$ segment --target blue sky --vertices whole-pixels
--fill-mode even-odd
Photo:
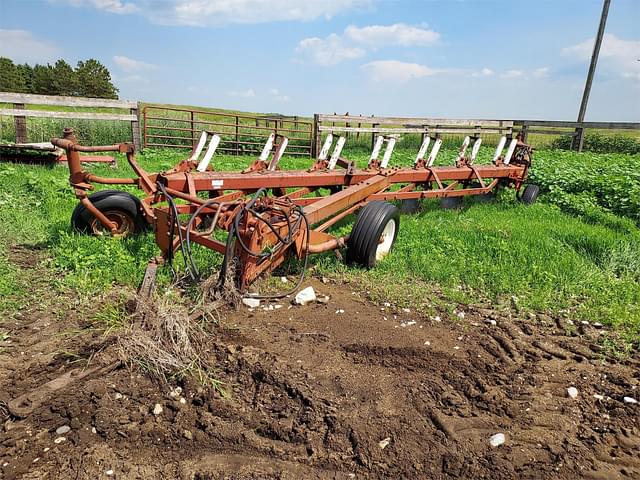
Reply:
[[[19,62],[44,63],[63,58],[73,64],[82,59],[95,57],[108,66],[120,91],[120,98],[292,114],[324,112],[476,118],[525,118],[571,120],[576,118],[602,4],[599,0],[97,0],[0,0],[0,56],[8,56]],[[640,0],[612,0],[603,47],[586,120],[640,121]]]

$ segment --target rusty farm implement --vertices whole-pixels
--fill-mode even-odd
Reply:
[[[161,254],[150,262],[143,285],[151,285],[158,265],[172,262],[176,252],[182,251],[187,272],[195,279],[199,273],[190,255],[194,243],[216,251],[225,256],[220,277],[222,283],[232,261],[236,286],[243,292],[257,278],[281,265],[287,257],[293,256],[306,261],[309,255],[345,248],[347,261],[370,269],[391,250],[399,230],[399,209],[389,201],[412,202],[427,198],[454,199],[469,195],[482,195],[494,192],[498,187],[513,187],[524,202],[535,201],[539,189],[534,185],[524,186],[533,150],[519,139],[501,139],[490,164],[474,164],[482,141],[477,137],[473,144],[467,136],[452,166],[433,166],[443,140],[425,137],[412,167],[397,167],[389,165],[396,138],[378,136],[367,167],[362,169],[340,155],[346,138],[328,135],[317,159],[308,170],[279,170],[278,165],[287,145],[287,138],[271,134],[261,154],[251,165],[241,172],[215,171],[210,162],[220,141],[220,136],[203,133],[191,156],[169,170],[157,173],[146,172],[136,161],[133,144],[125,143],[108,146],[81,146],[70,129],[66,129],[62,139],[52,139],[53,144],[66,150],[70,172],[70,182],[80,203],[73,213],[72,224],[79,231],[95,234],[127,235],[152,228]],[[83,170],[81,152],[119,152],[125,154],[135,174],[134,178],[104,178]],[[328,233],[330,227],[354,212],[358,214],[350,234],[341,238]],[[105,190],[88,195],[94,184],[137,186],[144,194],[141,199],[121,190]],[[226,240],[216,234],[220,230],[227,232]]]

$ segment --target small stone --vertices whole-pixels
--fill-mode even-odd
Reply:
[[[91,432],[94,434],[98,433],[97,432],[96,428],[94,427],[92,427]]]
[[[625,396],[623,399],[624,403],[629,404],[636,404],[639,402],[634,398]]]
[[[437,315],[433,318],[435,320],[433,321],[440,322],[441,322],[441,317]]]
[[[39,461],[40,459],[40,457],[36,457],[33,461],[33,463],[35,463]]]
[[[464,319],[465,315],[465,313],[461,311],[456,313],[457,317],[461,319]]]
[[[120,400],[124,397],[123,396],[121,393],[117,392],[116,392],[114,396],[115,400]]]
[[[71,429],[69,426],[65,425],[56,429],[56,434],[59,435],[63,435],[69,432]]]
[[[496,326],[497,324],[496,320],[491,319],[490,321],[489,319],[489,324],[493,326]]]
[[[326,295],[322,295],[322,296],[317,297],[316,301],[321,304],[328,304],[330,300],[330,297]]]
[[[114,472],[113,470],[108,470],[104,473],[108,476],[113,476]]]
[[[316,300],[316,295],[314,290],[312,286],[309,286],[302,290],[297,293],[295,297],[295,303],[299,305],[306,305]]]
[[[388,302],[384,302],[383,306],[384,305],[386,307],[391,307],[391,304]]]
[[[492,447],[496,447],[501,445],[505,443],[506,439],[504,434],[502,433],[497,433],[489,438],[489,442]]]
[[[184,430],[183,433],[183,435],[186,439],[191,440],[193,439],[193,434],[188,430]]]
[[[156,416],[160,415],[163,411],[163,407],[159,404],[155,404],[152,413]]]
[[[250,297],[246,297],[242,299],[242,303],[249,308],[255,308],[259,306],[260,304],[260,299]]]
[[[287,283],[288,281],[287,277],[286,276],[282,276],[280,279],[281,282],[283,283]]]
[[[66,439],[65,437],[59,437],[54,440],[55,445],[56,444],[59,444],[67,440]]]
[[[179,403],[184,405],[185,404],[187,403],[185,398],[184,397],[180,397],[179,402]]]
[[[44,448],[43,452],[45,453],[49,451],[50,449],[51,448],[47,447],[45,448]]]
[[[1,466],[5,467],[9,465],[9,464],[10,463],[6,462]]]
[[[386,448],[389,444],[392,438],[388,437],[379,442],[378,444],[381,449],[382,449]]]
[[[604,400],[604,396],[600,394],[593,394],[594,398],[601,401],[602,400]]]
[[[459,350],[461,348],[459,346],[455,346],[453,347],[455,350]]]
[[[430,341],[426,341],[425,340],[424,345],[429,346],[431,345]]]
[[[343,309],[339,309],[334,313],[339,314],[343,314],[345,311]]]
[[[599,322],[595,322],[594,324],[593,322],[593,326],[596,328],[602,328],[603,326],[603,324]]]
[[[410,309],[408,308],[402,308],[402,311],[405,313],[410,313]]]
[[[578,397],[578,390],[574,387],[570,387],[567,389],[567,393],[570,398],[575,399]]]
[[[325,284],[329,283],[329,279],[326,277],[322,277],[321,281],[322,281],[323,284]]]

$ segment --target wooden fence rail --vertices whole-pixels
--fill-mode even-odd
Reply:
[[[138,102],[134,101],[76,97],[39,95],[31,94],[0,92],[0,104],[12,104],[14,108],[6,108],[0,109],[0,116],[10,116],[14,118],[15,132],[16,136],[15,143],[22,144],[28,142],[28,135],[26,117],[97,120],[108,121],[125,121],[131,123],[131,137],[137,151],[141,149],[138,113]],[[27,110],[25,105],[54,106],[128,110],[129,113],[105,112],[83,112],[44,110]],[[51,135],[60,135],[60,132],[51,132]]]
[[[512,137],[519,133],[526,139],[529,134],[562,135],[569,135],[573,137],[573,144],[578,151],[582,151],[583,137],[586,129],[631,130],[640,130],[640,122],[582,122],[538,120],[500,120],[478,119],[456,119],[417,117],[395,117],[328,114],[315,114],[313,124],[313,155],[319,152],[322,134],[334,132],[338,133],[355,134],[358,139],[360,134],[371,135],[372,145],[377,135],[410,134],[433,135],[454,134],[477,136],[484,134],[498,134]],[[553,130],[559,128],[573,130]]]

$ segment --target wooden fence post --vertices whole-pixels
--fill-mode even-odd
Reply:
[[[26,143],[28,140],[27,126],[26,117],[22,116],[14,116],[14,122],[16,139],[16,143]],[[14,103],[13,105],[15,109],[25,109],[25,104],[19,103]]]
[[[196,145],[195,131],[194,126],[195,128],[194,121],[194,113],[192,109],[190,112],[190,121],[191,137],[192,149],[194,149]]]
[[[236,115],[235,120],[235,152],[236,156],[239,155],[239,117],[240,116]]]
[[[139,123],[139,103],[135,108],[131,108],[130,111],[131,114],[136,116],[136,120],[132,120],[131,123],[132,140],[134,145],[134,150],[138,153],[141,149],[141,141]]]
[[[312,127],[311,138],[311,158],[317,158],[319,151],[319,147],[321,139],[320,140],[319,123],[319,114],[314,114]]]

